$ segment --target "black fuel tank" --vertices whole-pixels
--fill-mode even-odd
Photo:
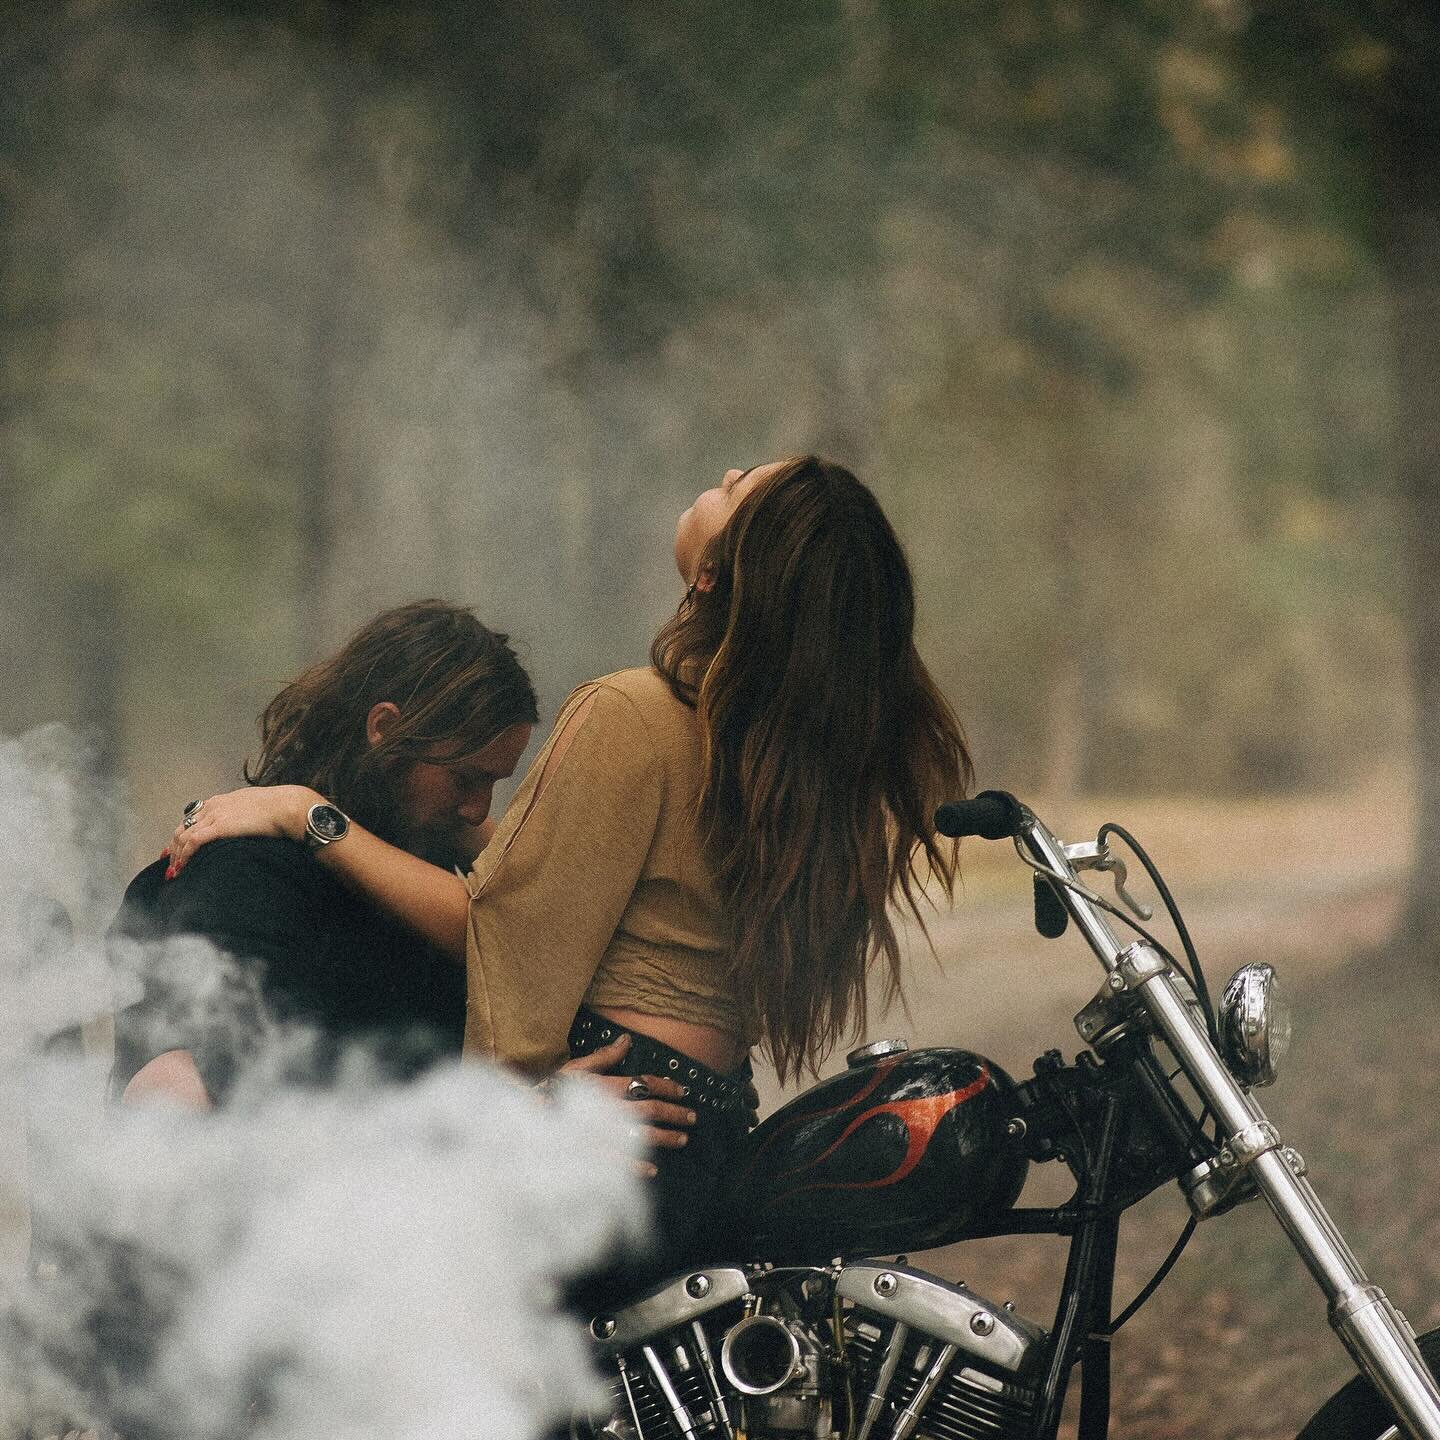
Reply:
[[[728,1237],[752,1258],[794,1263],[931,1248],[966,1238],[985,1219],[1014,1206],[1028,1171],[1022,1145],[1007,1134],[1007,1123],[1014,1114],[1011,1078],[989,1059],[959,1049],[933,1048],[876,1055],[856,1052],[847,1071],[817,1085],[770,1116],[752,1133],[736,1186],[728,1198]]]

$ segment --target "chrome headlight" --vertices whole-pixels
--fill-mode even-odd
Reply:
[[[1291,1019],[1288,1005],[1277,994],[1277,976],[1272,966],[1262,962],[1244,966],[1231,977],[1222,995],[1217,1018],[1220,1045],[1225,1062],[1235,1077],[1248,1087],[1265,1087],[1275,1082],[1277,1067],[1288,1051],[1291,1037]]]

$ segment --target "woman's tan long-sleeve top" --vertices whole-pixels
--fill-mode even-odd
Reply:
[[[619,672],[582,686],[569,697],[550,736],[469,875],[467,1049],[534,1072],[548,1071],[568,1058],[567,1034],[579,1004],[622,1007],[714,1027],[752,1044],[726,985],[728,929],[697,831],[694,803],[701,783],[701,743],[697,717],[652,669]],[[594,697],[548,776],[545,772],[551,750],[583,703]]]

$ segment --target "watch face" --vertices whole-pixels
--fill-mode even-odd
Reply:
[[[330,842],[338,839],[345,835],[349,827],[348,818],[338,808],[328,804],[313,805],[308,814],[308,828],[315,837],[323,842]]]

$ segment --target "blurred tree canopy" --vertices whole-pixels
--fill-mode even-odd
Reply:
[[[1395,755],[1408,734],[1405,490],[1395,488],[1395,396],[1382,182],[1361,101],[1412,144],[1408,111],[1384,109],[1409,36],[1371,33],[1340,0],[1292,13],[1231,0],[1095,4],[1026,0],[979,8],[932,0],[557,4],[199,3],[69,0],[45,8],[8,3],[1,35],[0,472],[7,566],[5,724],[61,713],[93,720],[133,772],[189,725],[220,750],[241,748],[258,705],[293,669],[380,605],[431,591],[460,597],[524,640],[548,704],[588,673],[636,662],[677,593],[667,547],[675,513],[725,466],[816,447],[852,464],[882,495],[916,561],[926,652],[971,730],[985,781],[1062,794],[1086,787],[1244,791],[1347,782]]]

